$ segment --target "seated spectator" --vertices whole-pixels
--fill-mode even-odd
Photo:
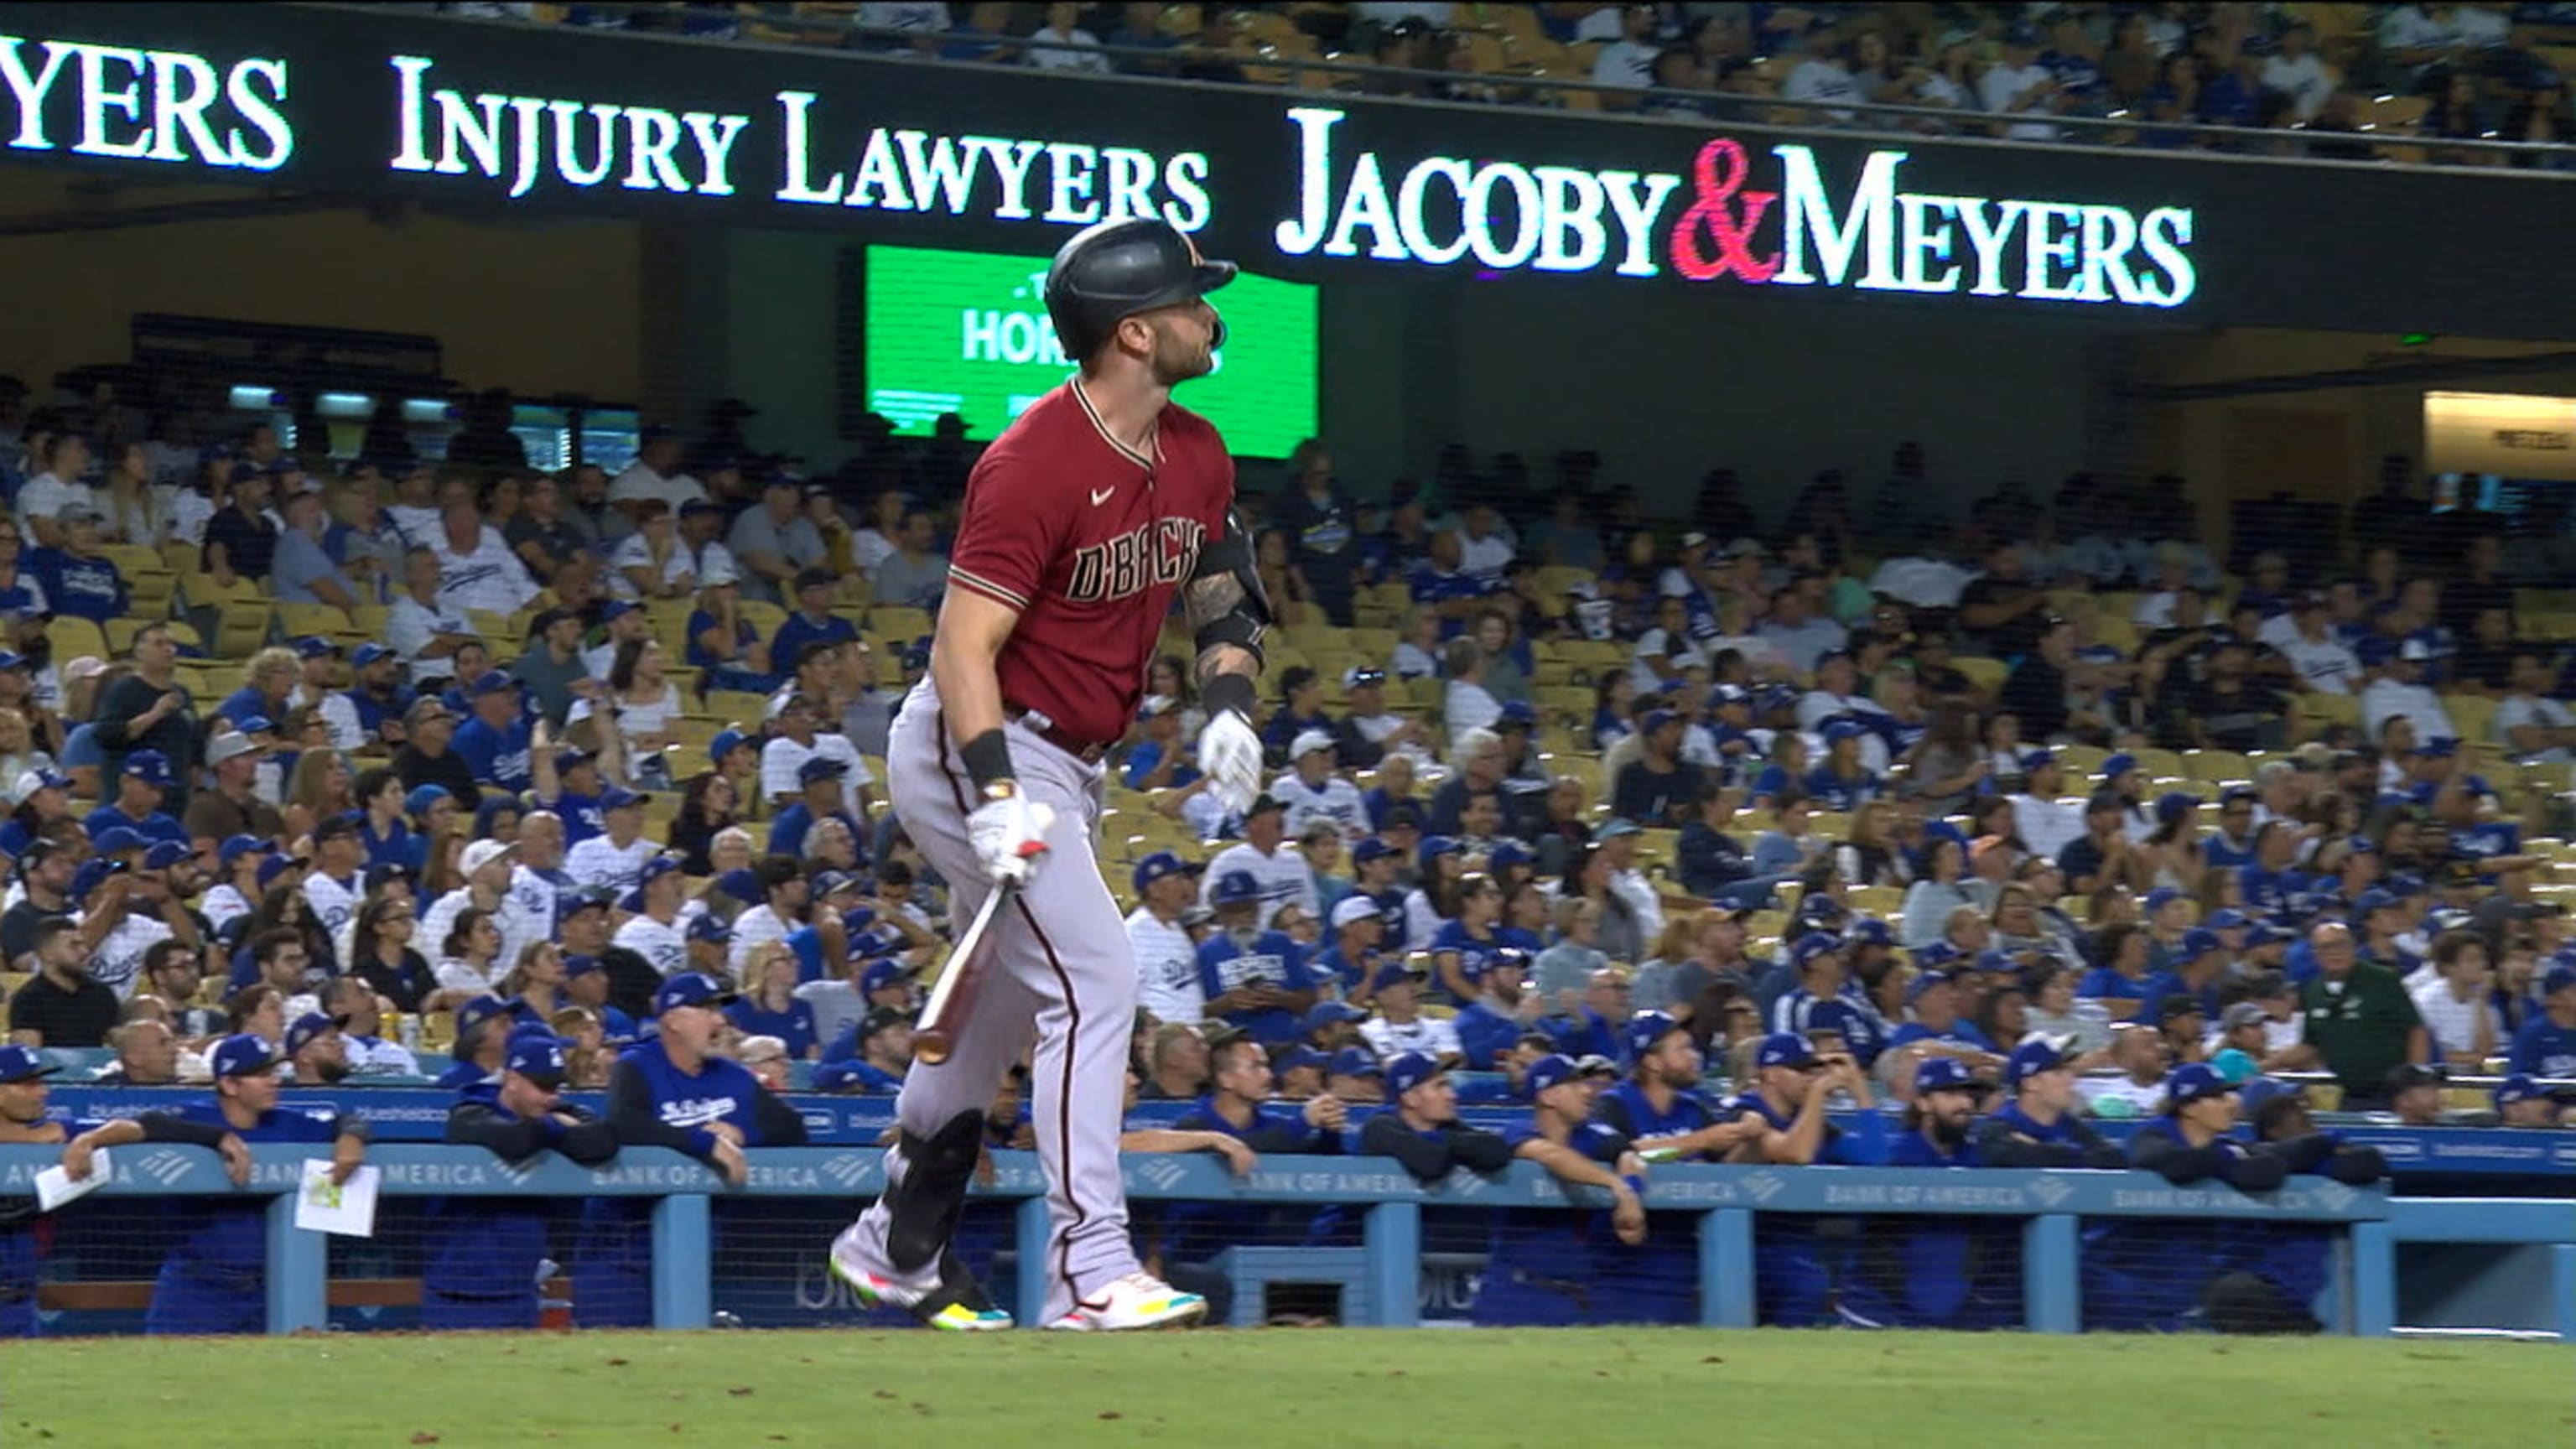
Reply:
[[[99,514],[91,505],[72,503],[61,512],[62,547],[40,548],[27,557],[26,566],[54,612],[100,623],[127,616],[132,608],[131,594],[118,566],[101,552],[102,538]]]
[[[1751,868],[1757,876],[1787,878],[1795,875],[1831,848],[1831,842],[1812,833],[1810,802],[1801,789],[1789,788],[1771,798],[1767,807],[1772,826],[1756,839]]]
[[[2492,715],[2492,737],[2507,746],[2517,762],[2564,765],[2576,759],[2576,711],[2549,696],[2550,673],[2545,656],[2537,650],[2518,648],[2512,651],[2509,688]]]
[[[895,553],[878,563],[870,573],[874,599],[880,603],[935,611],[945,588],[949,569],[949,558],[936,549],[936,520],[925,510],[913,510],[905,515]]]
[[[1209,901],[1216,914],[1217,931],[1198,947],[1197,965],[1207,1012],[1264,1044],[1295,1041],[1303,1014],[1313,1005],[1319,982],[1305,962],[1303,949],[1286,935],[1263,924],[1278,904],[1266,900],[1261,882],[1248,870],[1216,869]]]
[[[1443,720],[1446,736],[1454,742],[1473,731],[1490,729],[1500,716],[1503,706],[1484,685],[1487,657],[1482,646],[1471,637],[1463,636],[1450,640],[1442,652],[1445,674]]]
[[[1638,736],[1641,756],[1620,768],[1613,789],[1613,813],[1648,828],[1675,828],[1689,817],[1700,798],[1706,777],[1700,767],[1679,759],[1678,753],[1683,729],[1678,716],[1668,709],[1651,710],[1642,720]]]
[[[1401,961],[1382,965],[1370,985],[1375,1008],[1372,1018],[1360,1024],[1360,1035],[1383,1062],[1407,1053],[1419,1053],[1435,1061],[1463,1061],[1464,1049],[1454,1024],[1448,1019],[1424,1017],[1420,1011],[1420,995],[1426,979]]]
[[[121,1015],[117,990],[91,977],[88,946],[77,923],[64,916],[40,921],[34,928],[32,952],[36,973],[9,998],[9,1040],[19,1046],[59,1050],[105,1046]]]

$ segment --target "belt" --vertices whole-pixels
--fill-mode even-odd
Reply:
[[[1096,765],[1105,757],[1111,747],[1109,742],[1085,742],[1062,730],[1051,718],[1041,711],[1005,704],[1006,718],[1088,765]]]

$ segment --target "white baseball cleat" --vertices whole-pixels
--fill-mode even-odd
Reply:
[[[831,1272],[850,1287],[866,1307],[890,1306],[913,1313],[927,1328],[955,1332],[1006,1331],[1015,1325],[1011,1315],[998,1309],[977,1308],[957,1299],[936,1269],[915,1280],[900,1279],[877,1269],[854,1224],[835,1238],[828,1255]]]
[[[1046,1326],[1052,1330],[1110,1332],[1189,1326],[1204,1318],[1208,1304],[1202,1295],[1179,1291],[1141,1269],[1112,1281],[1092,1300],[1078,1300],[1074,1309]]]

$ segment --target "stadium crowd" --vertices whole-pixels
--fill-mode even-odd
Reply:
[[[1997,134],[2009,138],[2569,170],[2576,155],[2562,149],[2514,153],[2424,144],[2453,139],[2563,145],[2575,121],[2565,77],[2576,51],[2576,7],[2567,4],[2053,3],[2020,4],[1730,3],[1537,4],[1393,3],[1237,5],[943,3],[939,0],[875,0],[869,3],[601,5],[441,3],[447,13],[852,48],[955,62],[1346,89],[1356,93],[1626,111],[1672,117]],[[1366,68],[1330,73],[1300,70],[1301,60]],[[1863,106],[1902,107],[1933,114],[1868,113]],[[2237,138],[2191,126],[2272,133]]]

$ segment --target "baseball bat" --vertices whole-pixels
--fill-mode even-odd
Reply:
[[[914,1060],[934,1067],[946,1060],[970,1015],[984,975],[990,970],[996,948],[991,939],[1000,913],[1016,900],[1020,887],[1019,880],[1003,880],[987,895],[962,937],[956,941],[946,965],[933,985],[914,1036]]]

